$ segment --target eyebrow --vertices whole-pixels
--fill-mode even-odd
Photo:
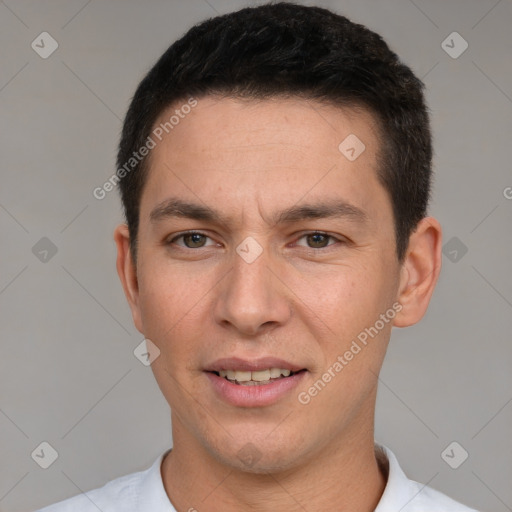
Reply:
[[[345,218],[362,224],[368,222],[368,216],[364,210],[342,200],[325,200],[320,203],[311,203],[296,205],[281,211],[275,212],[272,216],[272,223],[277,224],[285,224],[312,219]],[[229,226],[230,218],[210,207],[176,198],[169,198],[157,205],[150,213],[150,220],[155,223],[170,218],[185,218],[210,222]]]

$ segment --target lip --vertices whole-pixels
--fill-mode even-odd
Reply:
[[[278,358],[270,357],[264,357],[253,360],[248,360],[235,357],[229,358],[221,358],[208,365],[205,369],[206,372],[218,372],[222,370],[258,371],[272,368],[287,369],[293,372],[297,372],[305,368]]]
[[[217,375],[211,371],[205,371],[205,374],[208,378],[216,394],[222,399],[232,405],[239,407],[262,407],[272,405],[290,393],[292,389],[296,388],[303,379],[307,373],[307,370],[273,381],[267,384],[248,386],[241,385],[233,383],[224,378]],[[260,364],[254,371],[260,369],[264,369]],[[279,364],[270,367],[283,368]],[[237,368],[242,369],[239,365]]]

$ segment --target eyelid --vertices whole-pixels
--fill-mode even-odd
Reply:
[[[338,243],[346,244],[348,241],[343,237],[336,236],[331,234],[327,232],[316,230],[304,232],[296,239],[300,240],[308,236],[315,235],[322,235],[330,239],[334,240]],[[304,247],[309,250],[320,251],[324,250],[337,244],[335,243],[331,243],[324,247],[318,248],[313,247],[309,247],[306,245],[300,245],[300,247]]]
[[[309,236],[317,234],[326,236],[328,238],[334,240],[339,243],[345,244],[349,242],[342,237],[335,236],[323,231],[315,230],[300,233],[302,234],[295,240],[297,241]],[[213,241],[213,239],[204,232],[196,230],[191,230],[173,235],[170,240],[168,236],[165,240],[165,244],[168,245],[175,243],[175,241],[181,238],[181,240],[184,236],[196,234],[206,237]],[[303,247],[310,250],[319,251],[325,250],[329,247],[337,244],[335,243],[331,243],[324,247],[316,248],[305,245],[297,245]],[[214,245],[215,244],[203,246],[196,248],[190,248],[185,246],[179,245],[177,246],[189,250],[196,250],[200,249]]]
[[[173,235],[172,238],[167,237],[164,241],[164,244],[167,245],[173,244],[175,241],[188,235],[193,235],[195,234],[203,236],[210,239],[210,240],[214,240],[212,238],[205,233],[200,231],[194,230],[191,230]],[[203,246],[195,249],[184,246],[179,245],[177,246],[185,249],[194,250],[200,249],[204,247],[210,247],[208,246]]]

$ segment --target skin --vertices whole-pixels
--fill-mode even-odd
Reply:
[[[139,236],[136,266],[131,257],[127,226],[118,225],[114,236],[118,251],[117,267],[137,330],[159,347],[160,355],[152,364],[153,373],[172,411],[173,450],[165,457],[161,470],[166,493],[177,510],[221,511],[326,510],[374,511],[385,488],[386,475],[380,471],[374,450],[374,414],[378,375],[385,355],[392,326],[403,327],[419,322],[426,310],[441,268],[441,226],[432,216],[421,220],[411,238],[404,263],[397,261],[392,206],[387,192],[378,181],[376,157],[380,141],[372,114],[362,110],[342,109],[302,99],[240,100],[207,96],[198,100],[198,105],[152,150],[149,176],[141,197]],[[217,358],[236,356],[249,359],[273,355],[308,369],[299,387],[271,405],[257,408],[232,406],[216,395],[203,369]],[[305,406],[296,396],[314,384],[361,333],[398,301],[403,309]],[[359,222],[350,217],[307,219],[285,224],[271,221],[275,212],[304,203],[321,203],[339,198],[366,212],[366,222]],[[164,218],[152,223],[149,212],[171,196],[214,208],[227,217],[221,224],[186,218]],[[355,161],[349,161],[337,147],[350,134],[356,134],[367,148]],[[262,247],[262,254],[249,265],[235,249],[249,235]],[[186,230],[200,230],[206,237],[171,240]],[[237,453],[244,448],[255,454],[253,464],[247,465]],[[315,231],[322,231],[335,238],[306,236]],[[175,105],[161,116],[167,120]]]

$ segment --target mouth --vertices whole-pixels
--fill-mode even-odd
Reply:
[[[245,359],[233,357],[229,358],[219,359],[206,367],[204,371],[217,397],[230,404],[239,407],[263,407],[273,404],[289,395],[305,379],[308,372],[307,368],[273,357],[264,357],[257,359]]]
[[[277,381],[285,379],[302,372],[306,372],[306,369],[302,369],[297,371],[292,371],[288,369],[280,368],[270,368],[256,371],[240,370],[228,370],[212,371],[212,373],[234,384],[244,386],[256,386],[267,385]]]

